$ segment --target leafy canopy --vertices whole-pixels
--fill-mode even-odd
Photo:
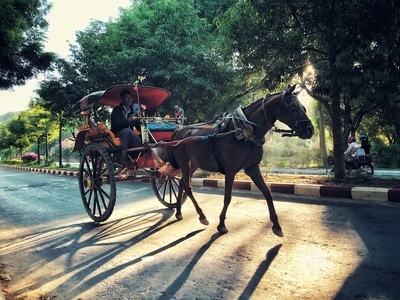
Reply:
[[[45,31],[48,25],[44,17],[50,8],[50,5],[44,0],[4,0],[0,2],[0,89],[8,89],[16,85],[22,85],[29,79],[37,75],[38,73],[47,69],[54,58],[54,54],[43,51],[43,47],[45,38]]]
[[[81,67],[79,71],[88,81],[97,84],[97,90],[101,90],[115,84],[126,83],[135,83],[163,87],[171,91],[172,98],[167,105],[172,113],[175,102],[181,104],[192,118],[201,118],[213,116],[215,110],[208,107],[210,103],[219,101],[232,77],[232,69],[223,63],[214,42],[215,38],[211,32],[211,28],[205,19],[199,17],[199,11],[192,6],[192,1],[186,0],[171,0],[169,1],[148,1],[134,7],[123,10],[118,20],[108,23],[94,22],[84,31],[78,33],[77,41],[78,45],[73,50],[73,54],[76,64],[80,63]]]

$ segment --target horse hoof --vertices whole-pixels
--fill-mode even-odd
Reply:
[[[278,226],[273,226],[272,229],[273,233],[278,236],[281,237],[283,237],[283,233],[281,228]]]
[[[177,220],[183,220],[183,218],[182,214],[176,214],[175,216]]]
[[[203,219],[199,218],[201,224],[205,225],[209,225],[209,221],[205,218]]]
[[[228,231],[226,227],[224,226],[218,226],[217,228],[218,232],[222,235],[228,233]]]

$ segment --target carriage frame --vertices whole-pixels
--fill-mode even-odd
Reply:
[[[80,193],[86,211],[91,219],[96,222],[106,221],[112,214],[116,201],[117,194],[116,189],[116,181],[123,180],[149,182],[158,200],[166,207],[170,209],[176,208],[180,178],[177,174],[164,174],[159,171],[164,164],[157,155],[155,148],[160,147],[172,140],[172,135],[175,130],[182,127],[182,120],[160,115],[158,109],[170,96],[170,91],[156,87],[127,84],[113,86],[104,91],[97,91],[89,94],[73,105],[72,110],[75,117],[84,117],[84,125],[80,127],[78,132],[75,136],[75,143],[73,151],[78,151],[81,157],[78,175]],[[111,109],[121,103],[120,92],[125,90],[130,91],[137,106],[141,108],[138,113],[138,119],[140,123],[140,132],[136,132],[141,138],[144,146],[128,149],[128,165],[124,168],[121,164],[122,151],[120,138],[116,137],[110,129],[109,116]]]

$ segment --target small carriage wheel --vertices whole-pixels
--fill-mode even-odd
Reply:
[[[94,143],[87,146],[83,151],[78,174],[80,191],[84,207],[89,216],[96,222],[101,222],[106,220],[109,218],[113,211],[116,199],[116,184],[114,172],[114,165],[108,152],[100,145]]]
[[[179,186],[180,178],[176,177],[171,177],[160,174],[160,177],[151,179],[151,184],[154,192],[160,202],[165,206],[171,209],[176,208],[178,195],[179,191]],[[186,201],[186,195],[184,192],[182,202]]]

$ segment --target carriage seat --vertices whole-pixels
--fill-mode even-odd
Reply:
[[[87,134],[86,138],[90,140],[90,141],[99,142],[101,143],[103,147],[108,148],[112,147],[113,146],[117,147],[121,146],[121,140],[118,136],[117,138],[114,133],[109,129],[107,127],[105,124],[99,123],[96,127],[92,128],[91,127],[87,133]]]
[[[75,139],[75,143],[73,151],[79,151],[83,148],[85,144],[90,144],[88,143],[95,142],[101,144],[105,149],[120,147],[121,145],[121,139],[115,136],[115,134],[109,129],[108,129],[106,125],[100,123],[95,127],[91,127],[87,124],[79,128],[79,131]]]
[[[151,134],[154,139],[156,139],[152,142],[164,141],[168,141],[172,140],[172,136],[174,131],[180,127],[176,124],[172,123],[159,123],[155,122],[153,123],[147,123],[146,126],[148,130]]]

